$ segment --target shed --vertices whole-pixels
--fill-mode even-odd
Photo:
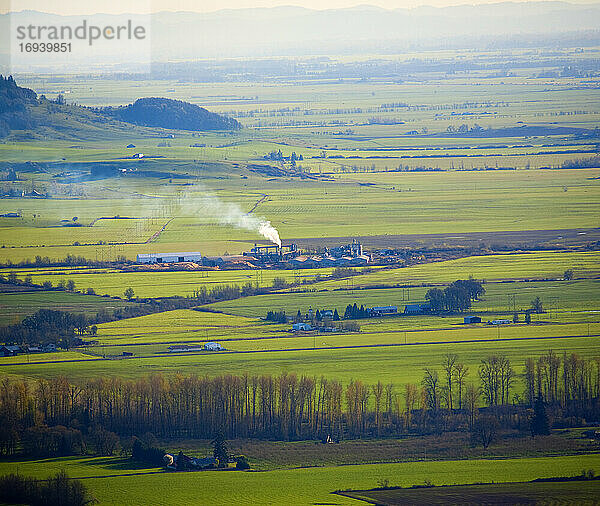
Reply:
[[[477,323],[481,323],[481,318],[477,316],[465,316],[464,319],[464,324],[470,324]]]

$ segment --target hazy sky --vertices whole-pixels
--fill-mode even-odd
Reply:
[[[28,9],[64,14],[91,14],[99,12],[108,13],[115,13],[134,12],[145,13],[164,10],[175,11],[182,10],[186,11],[207,12],[229,8],[234,9],[252,7],[271,7],[285,5],[293,5],[316,9],[342,8],[365,4],[375,5],[386,8],[410,8],[424,5],[428,5],[440,7],[452,5],[494,3],[499,0],[370,0],[364,1],[340,0],[103,0],[0,0],[0,12],[17,11]],[[573,0],[569,3],[589,4],[598,3],[598,0]]]

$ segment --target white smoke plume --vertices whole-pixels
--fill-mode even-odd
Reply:
[[[188,193],[182,196],[180,195],[177,200],[177,206],[187,214],[188,213],[214,218],[218,223],[258,233],[276,245],[281,246],[281,242],[279,234],[276,228],[271,225],[270,221],[258,216],[244,212],[239,205],[222,201],[218,197],[204,189],[195,188],[194,194]],[[195,192],[200,191],[200,196]]]

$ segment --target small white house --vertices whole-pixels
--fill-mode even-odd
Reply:
[[[299,322],[301,323],[297,323],[293,324],[292,329],[294,331],[309,331],[313,330],[311,325],[309,323]]]
[[[147,264],[158,263],[167,263],[190,262],[200,262],[202,259],[202,255],[198,252],[180,252],[178,253],[161,253],[139,254],[137,256],[137,263]]]
[[[207,342],[206,344],[205,342],[204,349],[207,351],[219,351],[223,350],[223,348],[221,344],[214,342]]]

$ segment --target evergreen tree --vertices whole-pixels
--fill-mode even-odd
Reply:
[[[535,402],[534,407],[534,413],[530,421],[530,425],[531,431],[532,436],[539,435],[546,435],[550,434],[550,424],[548,416],[546,411],[545,404],[542,398],[538,397]]]
[[[333,317],[333,321],[339,321],[340,319],[337,309],[335,309],[334,312]]]
[[[216,434],[214,438],[211,442],[213,446],[213,454],[217,462],[218,467],[227,467],[228,461],[228,452],[225,438],[223,433],[220,429]]]
[[[180,451],[177,457],[177,471],[183,471],[187,470],[188,467],[186,458],[182,451]]]

